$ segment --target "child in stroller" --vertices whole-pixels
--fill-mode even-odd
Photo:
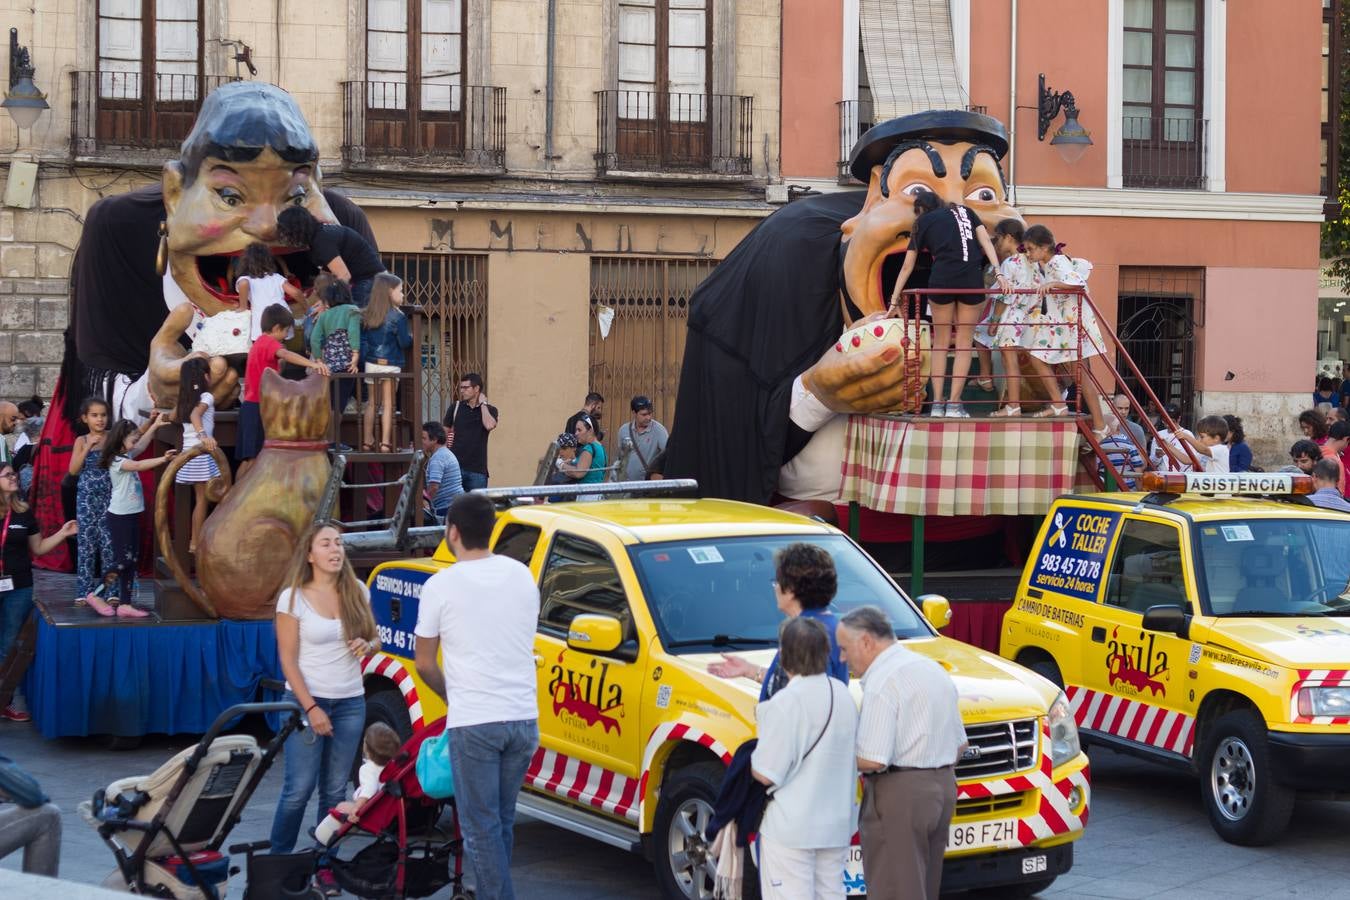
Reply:
[[[379,789],[368,799],[356,801],[354,810],[335,809],[314,832],[322,847],[318,867],[329,870],[342,890],[364,898],[410,898],[430,896],[448,885],[452,887],[452,900],[471,900],[472,895],[463,888],[462,838],[453,797],[435,798],[425,794],[416,774],[417,757],[425,741],[443,736],[444,719],[416,732],[381,769]],[[450,815],[447,829],[438,822],[448,807]],[[375,761],[367,746],[368,764]]]
[[[400,740],[394,729],[382,722],[375,722],[366,728],[363,738],[363,760],[358,772],[357,783],[353,800],[341,803],[316,827],[314,836],[320,845],[326,845],[343,821],[357,821],[356,810],[379,791],[384,769],[400,752]]]

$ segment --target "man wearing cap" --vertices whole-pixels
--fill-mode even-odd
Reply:
[[[775,493],[794,500],[838,500],[847,413],[867,413],[898,409],[912,390],[898,346],[883,342],[846,354],[831,352],[841,333],[868,315],[883,314],[915,218],[911,193],[922,187],[945,201],[969,206],[991,230],[1004,218],[1021,218],[1009,203],[999,162],[1009,146],[1004,126],[992,117],[965,111],[935,111],[901,117],[875,126],[862,136],[851,154],[850,169],[868,190],[831,193],[792,202],[766,219],[729,254],[693,294],[673,433],[663,471],[666,476],[697,477],[705,495],[767,504]],[[906,286],[925,287],[929,270],[922,264]]]
[[[630,401],[632,420],[619,428],[619,445],[625,461],[621,480],[637,481],[660,476],[660,470],[668,439],[668,433],[664,426],[653,418],[653,405],[651,400],[643,395],[637,395]]]

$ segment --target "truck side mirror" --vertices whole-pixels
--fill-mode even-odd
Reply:
[[[949,601],[943,596],[936,594],[924,594],[917,598],[925,617],[934,628],[940,631],[950,625],[952,614]]]
[[[611,653],[622,643],[623,627],[619,620],[611,616],[595,614],[581,614],[574,617],[568,626],[567,642],[568,648],[593,653]]]
[[[1147,608],[1143,615],[1142,626],[1145,630],[1173,634],[1183,638],[1187,637],[1189,628],[1189,617],[1181,606],[1168,604],[1151,606]]]

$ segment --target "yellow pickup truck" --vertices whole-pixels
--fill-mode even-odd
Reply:
[[[1198,774],[1202,798],[1214,829],[1230,843],[1267,844],[1285,831],[1299,791],[1330,797],[1350,791],[1350,514],[1310,506],[1301,494],[1311,490],[1311,478],[1282,474],[1146,474],[1143,492],[1064,496],[1050,509],[1003,626],[1000,652],[1064,687],[1084,740]]]
[[[712,676],[706,666],[725,650],[767,665],[775,650],[779,620],[772,589],[775,551],[792,542],[806,541],[828,549],[838,569],[837,612],[868,602],[884,607],[906,645],[941,662],[958,685],[970,745],[957,768],[959,791],[944,873],[944,889],[1004,887],[1004,894],[1030,896],[1068,870],[1088,817],[1089,775],[1067,699],[1055,686],[1019,665],[937,634],[951,616],[946,600],[932,596],[917,607],[873,560],[837,529],[801,516],[728,501],[641,497],[590,502],[510,506],[499,515],[492,549],[527,564],[539,579],[541,606],[536,642],[541,745],[526,776],[519,808],[536,818],[653,858],[663,894],[670,898],[711,898],[715,868],[702,834],[725,768],[736,748],[754,733],[758,684]],[[454,562],[443,544],[432,558],[382,563],[368,582],[384,651],[365,661],[368,710],[404,733],[444,714],[440,701],[419,683],[413,665],[418,597],[426,578]],[[866,893],[857,846],[843,877],[849,895]]]

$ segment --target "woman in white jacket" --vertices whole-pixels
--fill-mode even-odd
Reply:
[[[843,875],[849,843],[856,829],[857,779],[853,757],[858,711],[846,685],[826,674],[831,645],[824,626],[813,618],[795,617],[784,621],[779,638],[780,665],[790,677],[789,684],[757,707],[758,744],[751,757],[753,777],[768,786],[770,798],[759,829],[759,862],[761,893],[765,900],[819,900],[844,897]]]

